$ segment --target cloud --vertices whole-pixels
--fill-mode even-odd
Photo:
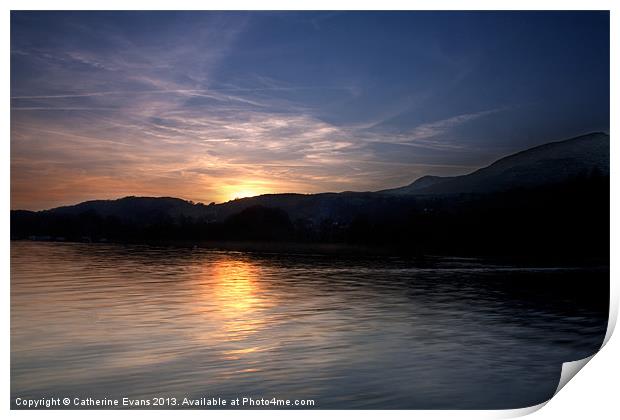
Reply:
[[[407,182],[429,170],[451,174],[466,168],[438,163],[440,153],[460,150],[460,146],[441,139],[444,134],[495,110],[461,115],[420,125],[405,133],[376,129],[371,121],[339,122],[325,119],[325,103],[334,98],[335,104],[347,104],[359,100],[362,90],[355,84],[321,83],[298,83],[249,72],[242,79],[229,78],[222,69],[248,22],[225,18],[209,22],[193,21],[169,39],[131,36],[108,25],[73,25],[65,38],[33,47],[19,37],[11,49],[15,67],[29,70],[12,80],[11,135],[12,207],[43,208],[94,198],[112,198],[124,195],[170,195],[200,201],[222,201],[228,199],[221,186],[233,189],[235,185],[260,185],[262,192],[308,192],[381,189],[400,180]],[[95,44],[81,43],[81,39],[96,39]],[[398,110],[404,101],[394,99]]]
[[[366,127],[362,127],[359,131],[362,138],[369,142],[381,145],[389,145],[398,146],[415,149],[422,149],[440,152],[455,152],[464,149],[469,146],[455,140],[454,136],[465,124],[496,113],[504,110],[504,108],[496,108],[498,109],[487,110],[471,113],[460,114],[447,118],[420,124],[412,129],[403,131],[395,131],[394,129],[380,128],[380,123],[373,123]]]
[[[495,109],[491,110],[487,110],[474,113],[467,113],[436,121],[419,125],[405,135],[413,142],[419,140],[437,137],[461,125],[473,120],[498,112],[500,109]]]
[[[97,107],[54,107],[48,106],[50,107],[11,107],[11,111],[90,111],[94,110],[101,111],[112,111],[116,110],[115,108]]]
[[[231,197],[222,194],[222,187],[261,183],[264,192],[308,192],[382,189],[386,184],[397,185],[393,179],[406,181],[431,169],[446,170],[450,165],[421,164],[412,159],[409,163],[383,157],[371,147],[374,142],[444,151],[451,147],[431,138],[485,113],[462,115],[418,127],[411,132],[396,136],[390,133],[373,134],[358,126],[336,126],[293,106],[285,110],[266,101],[265,106],[257,106],[248,101],[228,101],[216,95],[217,104],[187,104],[186,100],[197,92],[189,89],[162,89],[132,96],[90,93],[86,98],[102,105],[112,104],[117,112],[100,114],[98,107],[30,107],[34,110],[72,110],[60,120],[39,120],[35,115],[13,116],[13,156],[14,203],[27,202],[38,197],[65,197],[59,204],[91,198],[117,196],[125,194],[174,195],[198,201],[224,201]],[[31,96],[38,101],[80,100],[84,97],[59,94],[52,98]],[[151,81],[155,85],[166,85],[165,81]],[[453,166],[452,171],[465,169]]]

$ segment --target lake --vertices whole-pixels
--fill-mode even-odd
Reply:
[[[216,398],[314,399],[314,408],[362,409],[517,408],[537,404],[550,398],[558,385],[562,362],[588,357],[599,348],[606,332],[609,267],[523,267],[495,264],[475,259],[435,258],[422,264],[405,258],[253,253],[196,248],[13,241],[11,245],[11,400],[15,409],[15,398],[75,397],[149,399],[155,397],[183,399]]]

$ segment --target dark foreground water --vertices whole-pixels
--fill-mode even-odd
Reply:
[[[606,330],[609,275],[608,268],[523,268],[485,264],[475,260],[442,259],[420,266],[404,259],[253,254],[199,249],[86,244],[11,242],[11,395],[13,408],[16,398],[73,397],[151,399],[155,397],[176,398],[179,405],[184,397],[315,399],[315,408],[519,408],[550,399],[558,383],[562,362],[589,356],[599,348]]]

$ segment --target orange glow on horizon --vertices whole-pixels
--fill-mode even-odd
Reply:
[[[256,196],[273,192],[273,189],[269,188],[264,185],[261,185],[257,182],[242,182],[242,183],[223,186],[221,190],[221,195],[226,199],[223,201],[228,201],[238,199]]]

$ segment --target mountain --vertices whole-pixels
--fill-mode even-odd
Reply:
[[[355,214],[362,212],[371,216],[376,213],[383,215],[398,207],[422,200],[426,200],[428,196],[452,194],[490,193],[520,188],[533,188],[551,185],[596,172],[604,176],[609,176],[609,135],[602,133],[593,133],[563,141],[545,144],[503,158],[486,167],[466,175],[448,177],[424,176],[407,186],[375,192],[354,192],[307,194],[268,194],[229,201],[224,203],[207,205],[170,197],[127,197],[115,200],[95,200],[38,212],[57,216],[95,213],[102,217],[113,217],[136,223],[150,222],[167,218],[188,218],[206,221],[221,221],[250,207],[259,206],[282,209],[288,213],[292,219],[307,219],[316,222],[328,219],[343,223],[350,222]]]
[[[205,222],[222,222],[251,207],[276,208],[285,211],[293,221],[301,219],[316,223],[327,220],[337,223],[348,223],[361,211],[370,216],[389,214],[390,208],[396,212],[408,202],[412,201],[412,197],[381,195],[370,192],[346,192],[344,193],[295,194],[269,194],[233,200],[224,203],[207,205],[170,197],[138,197],[132,196],[114,200],[93,200],[69,206],[65,206],[37,212],[14,210],[11,214],[23,218],[29,215],[37,215],[53,217],[67,217],[92,214],[102,218],[115,218],[124,222],[141,225],[164,222],[168,220],[176,220],[190,219]]]
[[[610,145],[609,135],[604,133],[593,133],[566,140],[545,144],[503,158],[486,167],[466,175],[449,177],[427,176],[421,177],[411,184],[403,187],[380,191],[389,194],[445,194],[484,193],[504,191],[516,188],[532,188],[561,182],[597,171],[603,175],[609,175]]]
[[[450,177],[425,176],[405,187],[375,192],[354,192],[307,194],[269,194],[207,205],[170,197],[127,197],[116,200],[98,200],[36,212],[20,210],[11,211],[11,239],[132,242],[171,241],[197,242],[208,241],[243,241],[329,243],[350,243],[421,254],[531,256],[546,258],[607,258],[609,243],[609,136],[600,132],[564,141],[546,144],[501,159],[489,166],[467,175]]]
[[[605,176],[609,176],[609,135],[602,133],[593,133],[562,141],[545,144],[503,158],[486,167],[466,175],[448,177],[424,176],[407,186],[375,192],[356,192],[305,194],[268,194],[235,200],[215,205],[207,205],[170,197],[127,197],[116,200],[95,200],[43,211],[57,215],[74,215],[92,211],[103,217],[114,217],[136,223],[150,222],[167,218],[177,219],[182,217],[214,222],[222,221],[250,207],[259,206],[284,210],[294,220],[301,219],[319,223],[324,220],[331,220],[340,223],[350,223],[356,215],[361,213],[372,218],[377,215],[390,216],[400,208],[433,196],[451,194],[491,193],[519,188],[533,188],[556,184],[577,177],[591,174],[594,170]]]
[[[196,218],[203,217],[208,214],[207,209],[209,207],[201,203],[195,203],[177,198],[167,197],[138,197],[130,196],[114,200],[95,200],[83,202],[75,205],[65,206],[43,211],[42,213],[48,213],[58,215],[74,215],[93,212],[102,217],[115,217],[133,222],[137,222],[165,217],[177,218],[181,216]]]

